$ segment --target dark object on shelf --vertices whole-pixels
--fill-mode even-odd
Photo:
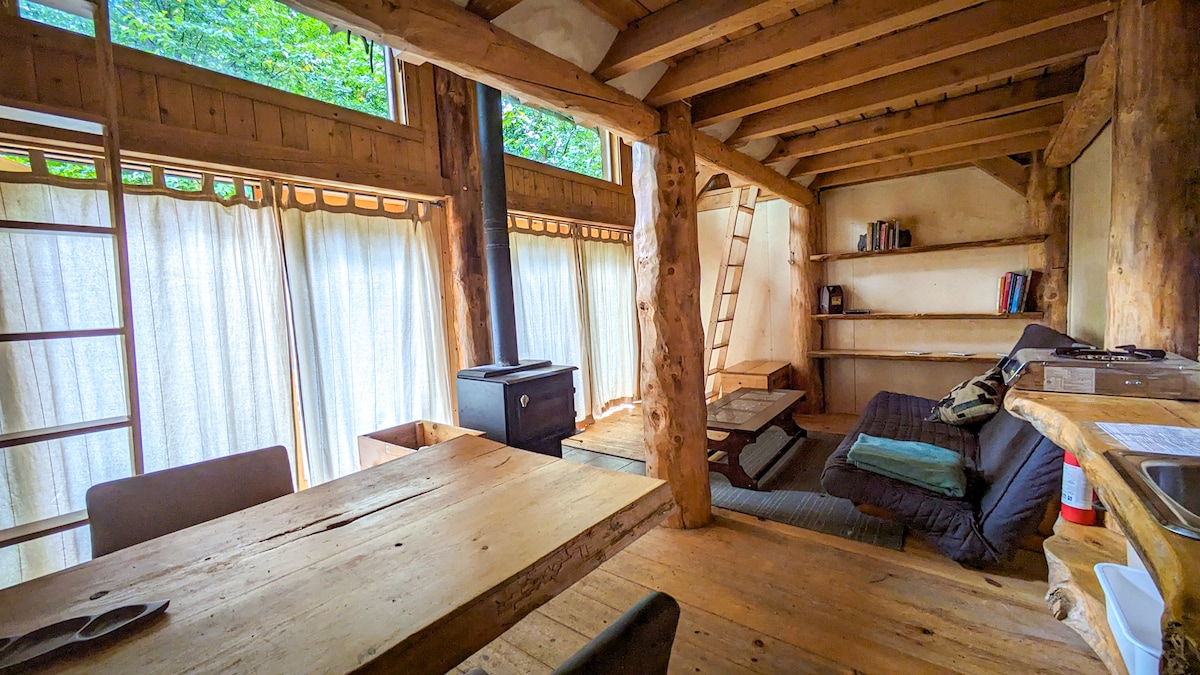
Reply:
[[[819,306],[819,313],[824,314],[842,314],[844,310],[844,295],[842,287],[838,285],[823,286],[820,293]]]
[[[1110,351],[1086,346],[1073,346],[1056,349],[1032,349],[1020,351],[1002,365],[1006,382],[1016,389],[1036,391],[1138,397],[1175,400],[1200,400],[1200,363],[1161,350],[1137,348],[1131,344]]]
[[[843,312],[848,315],[867,315],[871,314],[871,310],[865,309],[847,309]]]
[[[21,636],[0,638],[0,673],[16,672],[30,666],[47,661],[53,656],[86,648],[89,644],[112,637],[163,613],[169,604],[169,600],[123,606],[95,615],[75,617],[40,628]]]

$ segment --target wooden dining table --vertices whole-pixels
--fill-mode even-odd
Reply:
[[[446,672],[660,522],[673,505],[664,481],[606,470],[508,447],[483,438],[462,438],[0,591],[0,636],[15,636],[60,620],[145,601],[170,600],[166,613],[117,640],[49,663],[45,672],[171,673],[192,672],[253,673]]]

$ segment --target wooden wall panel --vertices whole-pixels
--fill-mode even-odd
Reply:
[[[446,194],[438,157],[436,133],[320,102],[130,49],[116,46],[123,148],[135,154],[171,157],[231,167],[374,187],[438,198]],[[94,46],[90,38],[17,18],[0,17],[0,30],[7,38],[0,45],[0,103],[92,119],[101,113],[95,75]],[[417,119],[433,120],[426,110],[433,96],[431,67],[415,68],[408,101],[418,109]]]
[[[578,174],[513,155],[505,155],[505,170],[509,209],[515,211],[589,223],[623,226],[632,228],[634,220],[634,205],[631,187]]]

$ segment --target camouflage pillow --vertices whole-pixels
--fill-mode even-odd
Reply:
[[[944,398],[934,405],[928,420],[941,422],[957,426],[975,425],[984,423],[999,411],[1006,388],[1000,368],[994,367],[982,375],[970,379],[958,385]]]

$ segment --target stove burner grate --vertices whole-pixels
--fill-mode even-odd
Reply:
[[[1111,351],[1093,347],[1062,347],[1055,349],[1055,355],[1064,358],[1085,361],[1116,362],[1143,362],[1162,361],[1166,355],[1166,351],[1151,349],[1140,349],[1133,345],[1123,345]]]

